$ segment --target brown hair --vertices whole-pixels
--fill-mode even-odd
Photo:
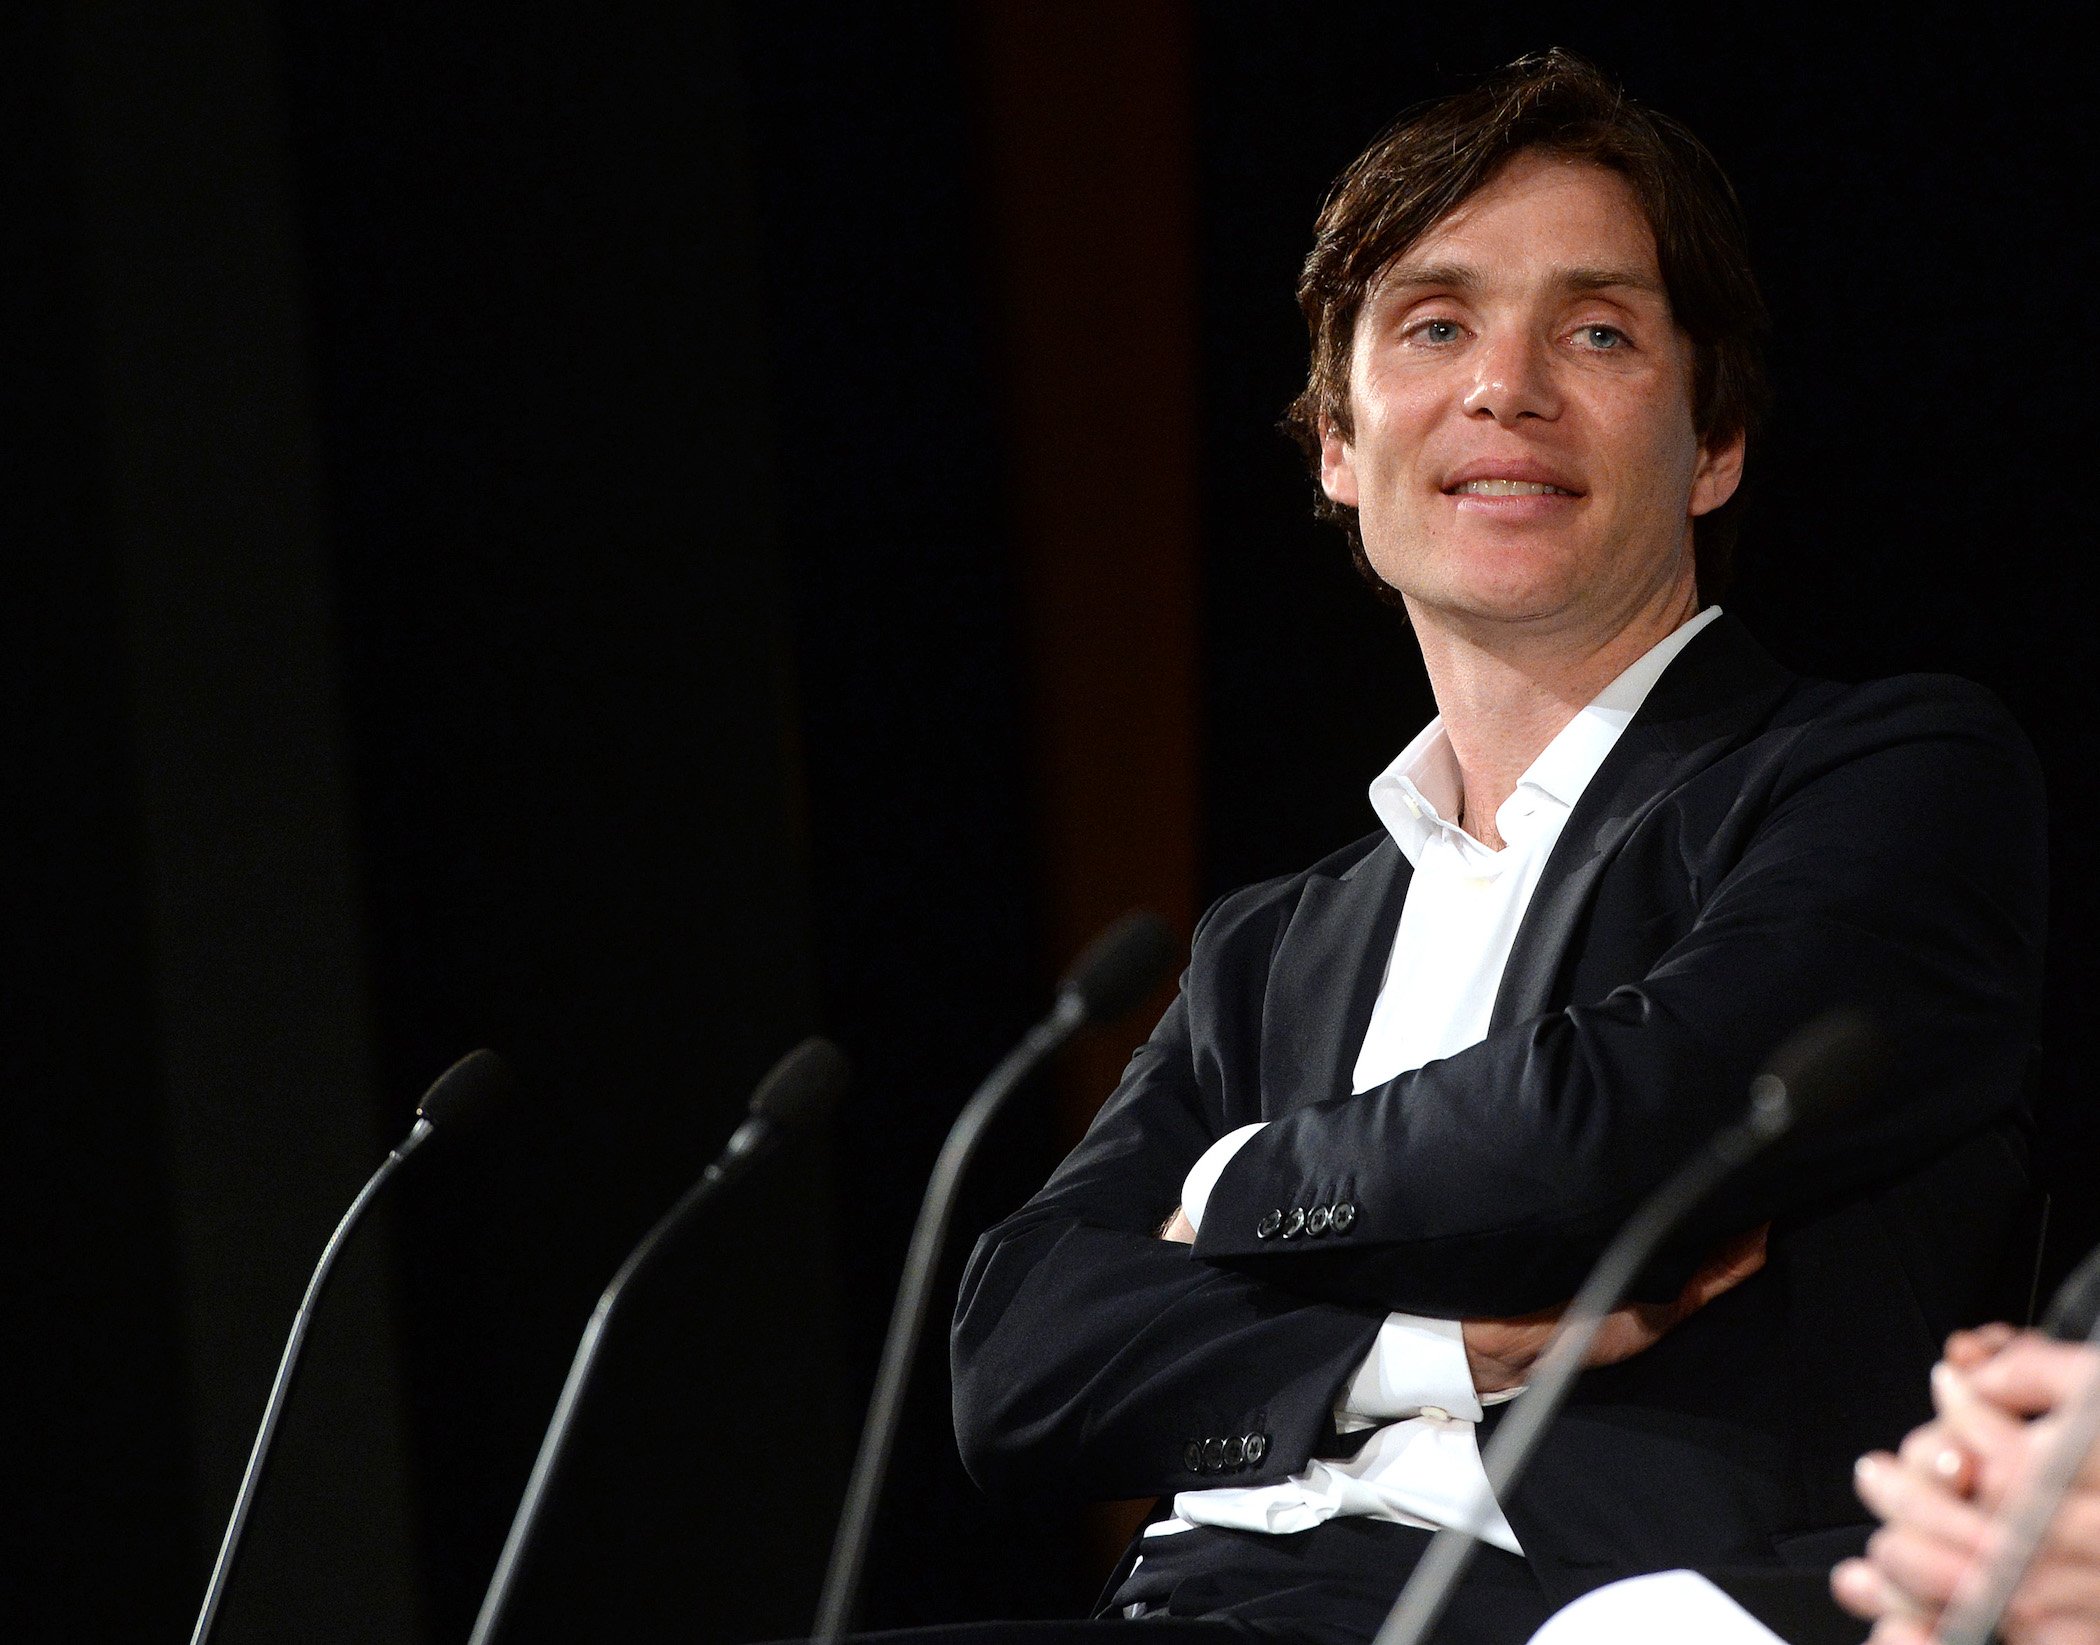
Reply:
[[[1708,150],[1680,122],[1631,100],[1593,65],[1559,49],[1518,60],[1473,87],[1407,112],[1339,176],[1322,207],[1297,291],[1312,341],[1308,383],[1289,408],[1283,427],[1308,453],[1317,481],[1323,425],[1350,437],[1349,380],[1355,322],[1380,273],[1525,150],[1586,161],[1620,173],[1632,187],[1656,241],[1659,267],[1675,321],[1693,347],[1692,413],[1696,433],[1707,448],[1758,431],[1768,398],[1762,357],[1768,317],[1748,261],[1746,227],[1733,187]],[[1732,567],[1741,491],[1693,524],[1700,598],[1709,600],[1723,588]],[[1356,512],[1320,494],[1317,512],[1344,525],[1358,567],[1385,596],[1398,600],[1365,559]]]

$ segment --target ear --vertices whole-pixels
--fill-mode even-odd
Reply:
[[[1746,435],[1739,429],[1730,439],[1717,446],[1702,446],[1690,492],[1688,512],[1694,519],[1722,507],[1734,494],[1740,485],[1745,457]]]
[[[1331,423],[1325,417],[1321,421],[1321,444],[1320,483],[1326,496],[1337,505],[1353,508],[1358,506],[1359,497],[1357,482],[1353,467],[1353,450]]]

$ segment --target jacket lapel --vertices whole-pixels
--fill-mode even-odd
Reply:
[[[1263,1118],[1276,1119],[1306,1103],[1347,1094],[1396,933],[1412,868],[1391,838],[1385,838],[1339,878],[1316,873],[1307,880],[1270,965],[1264,1003],[1261,1067]]]
[[[1577,929],[1607,866],[1634,828],[1663,798],[1732,748],[1765,719],[1794,679],[1763,650],[1740,623],[1724,614],[1691,641],[1665,672],[1580,796],[1552,852],[1514,941],[1491,1015],[1490,1032],[1548,1012]]]

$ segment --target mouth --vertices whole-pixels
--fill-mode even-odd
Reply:
[[[1506,525],[1541,524],[1560,519],[1587,494],[1568,476],[1534,457],[1477,458],[1450,473],[1442,489],[1460,515],[1474,515]]]
[[[1447,488],[1445,494],[1457,496],[1492,497],[1574,496],[1581,495],[1571,489],[1544,482],[1509,479],[1475,479]]]

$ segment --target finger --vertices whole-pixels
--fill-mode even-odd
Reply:
[[[1698,1290],[1698,1304],[1702,1306],[1751,1278],[1766,1265],[1765,1251],[1760,1247],[1751,1250],[1726,1264],[1711,1271],[1706,1275]]]
[[[2083,1617],[2092,1625],[2100,1616],[2100,1571],[2085,1563],[2073,1564],[2060,1559],[2043,1559],[2025,1576],[2006,1609],[2006,1618],[2018,1628],[2034,1629],[2052,1618]]]
[[[1886,1454],[1868,1454],[1855,1465],[1855,1487],[1862,1501],[1882,1520],[1929,1537],[1971,1558],[1982,1544],[1988,1523],[1987,1516],[1955,1495],[1940,1482],[1908,1469]]]
[[[2031,1625],[2007,1619],[1997,1636],[2012,1645],[2100,1645],[2100,1622],[2088,1616],[2053,1614]]]
[[[1932,1606],[1944,1606],[1974,1562],[1967,1552],[1903,1526],[1885,1525],[1867,1541],[1867,1558],[1881,1576],[1905,1595]]]
[[[2058,1616],[2049,1618],[2033,1629],[2016,1628],[2002,1636],[2013,1645],[2100,1645],[2100,1623],[2090,1619]]]
[[[2018,1333],[2008,1324],[1994,1323],[1970,1330],[1962,1330],[1952,1333],[1947,1340],[1945,1357],[1959,1369],[1970,1370],[1990,1359],[2017,1337]]]
[[[1715,1254],[1711,1266],[1731,1284],[1737,1283],[1760,1270],[1766,1263],[1768,1252],[1769,1224],[1763,1224],[1734,1237],[1723,1244]]]
[[[1838,1604],[1852,1615],[1870,1620],[1884,1614],[1882,1578],[1862,1559],[1846,1559],[1833,1566],[1830,1577],[1831,1594]]]
[[[1932,1394],[1947,1440],[1972,1456],[1977,1463],[1976,1490],[1988,1500],[1995,1501],[2019,1471],[2026,1457],[2025,1424],[1975,1392],[1968,1376],[1942,1361],[1931,1372]],[[1990,1366],[1975,1374],[1983,1376]]]
[[[1855,1616],[1870,1620],[1883,1617],[1911,1617],[1925,1614],[1923,1608],[1901,1592],[1867,1560],[1854,1558],[1842,1561],[1832,1569],[1830,1583],[1833,1596],[1841,1606]]]
[[[2088,1625],[2100,1631],[2100,1523],[2100,1504],[2087,1493],[2073,1497],[2053,1522],[2041,1548],[2008,1607],[2007,1615],[2030,1629],[2044,1620],[2068,1616],[2085,1618]]]
[[[1932,1422],[1915,1429],[1902,1443],[1898,1459],[1904,1467],[1960,1496],[1968,1496],[1974,1492],[1978,1470],[1976,1458],[1951,1440],[1943,1424]]]
[[[1649,1348],[1692,1310],[1679,1304],[1664,1305],[1634,1305],[1616,1310],[1602,1322],[1584,1355],[1584,1366],[1594,1367],[1618,1363]]]
[[[1768,1224],[1734,1237],[1717,1249],[1691,1278],[1673,1306],[1678,1321],[1750,1278],[1766,1265]]]
[[[1766,1223],[1744,1231],[1725,1240],[1716,1248],[1709,1261],[1713,1265],[1731,1268],[1747,1265],[1756,1266],[1762,1264],[1768,1248],[1770,1224]]]
[[[2100,1363],[2100,1356],[2083,1344],[2059,1343],[2031,1333],[2019,1336],[1968,1375],[1975,1393],[2005,1410],[2027,1416],[2049,1411],[2078,1395]]]
[[[2045,1535],[2042,1546],[2044,1556],[2100,1570],[2100,1494],[2086,1488],[2073,1490],[2061,1504]]]

